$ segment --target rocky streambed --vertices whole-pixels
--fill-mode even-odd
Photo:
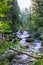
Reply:
[[[30,36],[32,35],[27,32],[29,31],[19,31],[17,32],[12,34],[12,35],[17,37],[18,39],[19,37],[19,47],[18,45],[17,49],[13,49],[11,46],[9,51],[8,49],[8,53],[7,50],[2,56],[1,58],[0,56],[0,61],[4,59],[8,58],[8,59],[10,63],[10,65],[28,65],[26,64],[31,65],[35,59],[40,58],[40,54],[41,56],[40,51],[41,50],[43,50],[43,42],[41,40],[34,38],[34,39]],[[15,42],[15,39],[12,39],[11,43],[12,41],[12,43]]]
[[[34,56],[34,55],[38,57],[40,54],[40,50],[42,43],[42,41],[36,39],[29,41],[27,41],[27,37],[28,39],[31,35],[26,31],[21,31],[23,32],[18,31],[16,34],[16,35],[20,40],[20,44],[18,48],[24,48],[19,51],[21,51]],[[13,58],[11,62],[13,62],[10,64],[15,65],[24,65],[28,64],[31,65],[31,63],[36,59],[33,57],[29,56],[25,54],[20,54],[22,53],[18,54],[18,58],[20,59],[18,59]],[[17,63],[16,61],[17,60]],[[18,60],[19,60],[19,61],[18,62]]]

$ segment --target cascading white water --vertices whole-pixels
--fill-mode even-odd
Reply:
[[[21,45],[25,45],[23,44],[28,43],[26,41],[28,36],[29,38],[30,34],[28,34],[28,31],[23,31],[23,32],[22,34],[19,30],[17,33],[17,37],[20,38],[21,38],[20,43]],[[33,51],[38,52],[40,47],[41,47],[41,42],[37,40],[36,39],[33,43],[33,45],[31,45],[32,43],[29,45],[29,49]],[[34,47],[34,45],[35,45],[35,46]]]

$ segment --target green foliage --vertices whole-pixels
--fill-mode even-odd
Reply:
[[[10,23],[10,26],[13,31],[19,30],[20,28],[21,26],[22,28],[21,17],[19,15],[21,14],[20,11],[17,1],[18,0],[15,0],[11,2],[14,3],[10,5],[12,5],[12,8],[10,10],[10,21],[11,19],[12,23]]]
[[[32,33],[39,31],[40,27],[41,28],[43,28],[43,14],[42,16],[43,12],[43,7],[42,3],[43,1],[41,0],[42,1],[38,0],[33,0],[33,4],[31,13],[28,15],[27,16],[24,20],[24,24],[25,28],[24,26],[25,30],[27,28],[31,33],[34,32]],[[43,29],[40,30],[42,31]],[[28,23],[28,24],[27,25],[27,23]]]
[[[41,37],[42,41],[43,39],[43,32],[40,37]]]
[[[0,65],[10,65],[10,63],[7,59],[1,62],[0,61]]]
[[[36,59],[33,63],[33,65],[43,65],[43,51],[40,56],[42,58],[40,59]]]
[[[17,48],[19,44],[19,39],[17,38],[15,38],[15,42],[13,42],[5,40],[0,43],[0,54],[4,53],[5,51],[9,49],[9,46],[12,46],[13,48]],[[10,38],[11,34],[10,36],[7,35],[8,38]]]
[[[10,24],[10,21],[9,21],[9,12],[10,12],[10,6],[8,6],[8,0],[2,0],[2,1],[0,1],[0,32],[5,32],[5,31],[8,32],[8,31],[11,31],[9,24]],[[1,5],[3,5],[1,6]],[[6,29],[8,29],[6,30]],[[7,30],[9,30],[7,31]]]
[[[33,6],[34,6],[32,9],[32,14],[31,12],[32,19],[39,30],[40,27],[43,27],[43,14],[42,16],[43,12],[43,4],[42,6],[43,2],[42,4],[43,1],[41,0],[42,1],[38,0],[33,0],[34,2]],[[36,5],[35,6],[35,4],[36,4]]]
[[[17,3],[17,0],[0,0],[0,32],[4,33],[3,32],[12,32],[12,31],[16,31],[16,30],[22,30],[22,29],[29,30],[30,33],[34,33],[38,31],[38,32],[41,32],[42,31],[40,38],[41,37],[41,39],[43,39],[43,15],[42,14],[43,14],[43,8],[42,8],[42,5],[40,5],[40,2],[42,4],[42,2],[43,0],[35,0],[35,3],[37,3],[37,5],[36,6],[34,5],[34,7],[30,14],[28,14],[26,17],[24,16],[24,18],[22,18],[22,16],[20,16],[21,15],[20,9],[19,9],[18,3]],[[9,46],[15,47],[14,48],[18,48],[20,42],[19,42],[20,40],[17,37],[14,38],[14,42],[11,41],[9,41],[10,38],[12,38],[12,35],[10,34],[10,35],[6,34],[6,38],[2,42],[0,42],[0,55],[3,53],[7,50],[9,49]],[[34,61],[33,65],[43,65],[43,59],[38,59]],[[10,65],[9,63],[7,63],[8,62],[8,60],[5,60],[1,62],[0,65]],[[29,42],[33,41],[33,38],[29,38],[26,40]],[[26,49],[26,47],[20,49]],[[8,39],[7,41],[6,38]],[[43,55],[41,57],[43,57]],[[1,6],[2,5],[2,6]],[[37,5],[38,5],[38,6]],[[22,19],[23,19],[23,20]],[[22,22],[23,22],[23,23]]]
[[[43,60],[39,60],[41,59],[37,60],[32,64],[35,65],[43,65]]]

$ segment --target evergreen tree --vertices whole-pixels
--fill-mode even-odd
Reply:
[[[43,0],[33,0],[33,4],[32,9],[33,13],[32,11],[32,20],[34,20],[36,26],[39,27],[43,27]]]
[[[19,30],[20,26],[22,25],[21,20],[22,19],[18,16],[21,15],[20,11],[17,0],[14,0],[9,4],[13,6],[12,7],[10,10],[10,17],[11,21],[12,21],[10,25],[12,30],[14,31]]]

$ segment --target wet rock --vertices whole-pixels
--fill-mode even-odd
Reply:
[[[27,42],[34,42],[34,40],[35,39],[31,38],[28,37],[26,41]]]
[[[0,60],[1,61],[5,59],[9,59],[17,55],[16,54],[13,50],[7,50],[9,51],[5,51],[5,53],[1,55]]]
[[[22,55],[18,55],[18,59],[16,58],[12,59],[12,62],[11,60],[12,64],[19,65],[25,65],[25,64],[30,62],[31,60],[32,59],[28,56],[24,54],[20,54]]]
[[[18,56],[20,59],[24,60],[28,58],[28,56],[24,54],[22,54]]]
[[[32,46],[34,46],[35,48],[36,45],[32,43],[26,42],[25,43],[21,43],[20,46],[23,47],[28,47],[29,49],[29,45]]]
[[[35,32],[37,33],[33,34],[33,38],[39,38],[41,34],[40,32]]]

